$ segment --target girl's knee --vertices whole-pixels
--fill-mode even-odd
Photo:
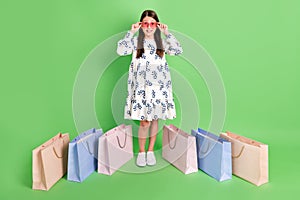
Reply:
[[[151,122],[149,121],[140,121],[140,126],[146,128],[148,128],[150,126]]]
[[[157,125],[158,124],[158,120],[154,120],[150,123],[152,123],[152,125]]]

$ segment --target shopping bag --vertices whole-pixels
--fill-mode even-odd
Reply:
[[[98,143],[99,137],[103,134],[102,129],[97,129],[93,128],[82,133],[71,141],[69,144],[68,157],[68,166],[67,179],[71,181],[80,182],[84,181],[90,174],[97,170],[98,147]]]
[[[231,143],[225,139],[224,139],[204,130],[198,128],[198,130],[192,130],[192,133],[196,138],[197,149],[198,167],[200,169],[212,177],[219,181],[223,181],[228,180],[232,178],[232,171],[231,148]]]
[[[43,144],[36,148],[32,152],[32,174],[33,178],[32,189],[37,190],[49,190],[59,179],[63,177],[67,170],[67,157],[69,138],[69,134],[67,133],[63,134],[59,133],[54,137]]]
[[[196,142],[196,138],[193,136],[184,132],[184,131],[171,124],[172,125],[164,125],[163,130],[163,139],[162,156],[163,158],[174,166],[185,174],[189,174],[198,171],[197,162]]]
[[[250,182],[258,186],[268,182],[268,145],[264,144],[242,136],[227,131],[226,133],[221,133],[220,136],[228,140],[232,143],[232,173],[237,176]]]
[[[132,131],[132,127],[122,124],[108,131],[99,138],[98,155],[98,173],[109,175],[111,175],[122,166],[126,163],[133,158],[133,154]]]

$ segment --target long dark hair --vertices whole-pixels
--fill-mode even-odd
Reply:
[[[161,32],[159,28],[156,28],[156,30],[154,34],[154,39],[156,43],[156,54],[162,58],[164,56],[164,52],[161,35]],[[140,58],[144,52],[144,47],[143,43],[145,35],[143,31],[140,27],[139,32],[137,44],[137,51],[136,58]],[[158,17],[155,11],[151,10],[145,10],[142,14],[140,18],[140,22],[142,22],[143,19],[148,16],[156,20],[156,22],[160,22],[159,21]]]

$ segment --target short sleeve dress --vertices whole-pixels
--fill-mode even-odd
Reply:
[[[137,36],[128,31],[123,39],[118,42],[117,53],[122,56],[124,56],[132,54],[132,58],[129,69],[127,87],[127,96],[125,105],[124,116],[125,119],[140,120],[145,120],[150,121],[159,119],[163,119],[163,120],[176,118],[176,113],[172,90],[172,83],[168,64],[164,55],[161,59],[156,53],[156,43],[154,39],[144,39],[144,52],[141,58],[136,59],[137,43]],[[181,45],[174,36],[170,33],[163,40],[163,46],[166,54],[171,55],[177,55],[183,52]]]

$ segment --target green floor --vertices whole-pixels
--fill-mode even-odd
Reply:
[[[27,1],[1,1],[0,6],[1,29],[0,34],[0,131],[2,139],[0,147],[1,157],[1,186],[0,199],[195,199],[252,199],[277,200],[297,198],[300,182],[300,158],[299,154],[300,124],[299,65],[300,30],[298,23],[300,16],[300,2],[292,0],[284,1],[254,1],[242,3],[238,0],[220,1],[200,1],[196,0],[178,1],[135,1],[130,2],[118,0],[106,2],[94,0],[81,1],[65,0],[44,1],[31,0]],[[131,24],[137,21],[141,12],[147,8],[156,9],[162,22],[168,23],[170,28],[186,35],[203,46],[217,66],[226,90],[226,114],[222,131],[228,130],[262,142],[269,145],[269,183],[257,187],[235,176],[231,180],[220,183],[200,171],[194,174],[186,175],[171,165],[156,171],[137,174],[118,171],[111,176],[94,173],[82,183],[69,182],[64,177],[47,192],[32,190],[31,154],[33,149],[59,132],[69,132],[71,140],[78,135],[72,109],[73,86],[80,67],[91,51],[103,41],[115,34],[128,30]],[[181,57],[168,57],[172,74],[177,73],[185,77],[194,91],[197,104],[189,105],[192,110],[198,108],[200,114],[196,116],[191,114],[183,118],[181,114],[185,112],[180,95],[176,95],[177,119],[165,123],[185,126],[187,122],[193,122],[193,126],[183,128],[187,132],[198,127],[205,129],[210,125],[212,105],[210,99],[210,94],[203,79],[203,74],[197,74],[189,62]],[[98,83],[95,95],[95,110],[97,118],[104,132],[117,124],[115,117],[122,118],[122,112],[117,116],[113,116],[111,99],[114,86],[128,70],[131,57],[122,57],[111,63]],[[157,149],[161,147],[161,131],[158,136]],[[188,52],[189,47],[185,45],[184,52]],[[123,105],[117,104],[118,109],[122,109]],[[135,140],[135,152],[138,147]],[[195,125],[195,118],[200,120]],[[182,83],[174,81],[174,85]],[[98,59],[104,59],[100,54]],[[159,164],[164,161],[158,159]]]
[[[13,136],[7,137],[9,142],[5,143],[2,152],[6,150],[5,159],[5,163],[2,167],[2,189],[1,196],[5,199],[25,198],[26,199],[72,199],[70,198],[91,199],[97,197],[102,198],[121,199],[138,199],[138,197],[145,199],[161,199],[208,198],[237,199],[242,196],[245,199],[280,199],[284,198],[288,195],[296,194],[299,183],[298,177],[300,177],[299,169],[300,165],[299,157],[296,153],[300,146],[292,139],[285,139],[285,143],[278,137],[279,133],[271,132],[275,136],[268,140],[269,146],[269,169],[270,182],[259,187],[249,183],[235,176],[230,180],[222,182],[218,182],[201,171],[186,175],[171,165],[165,165],[166,162],[158,156],[158,170],[153,171],[154,167],[147,167],[143,170],[149,172],[143,173],[138,173],[142,171],[137,168],[136,173],[128,173],[119,171],[111,176],[100,174],[95,172],[82,183],[78,183],[67,181],[65,176],[48,191],[35,191],[31,189],[31,147],[33,142],[24,143],[23,141],[30,137],[34,138],[34,134],[25,135],[21,128],[13,128],[11,132],[19,132],[18,140]],[[134,160],[131,160],[129,164],[134,166]]]
[[[295,193],[299,185],[299,181],[296,177],[300,177],[299,166],[299,158],[289,159],[288,155],[294,155],[299,145],[283,145],[279,142],[270,142],[270,182],[264,185],[257,187],[233,175],[233,179],[220,183],[200,171],[192,174],[186,175],[172,166],[168,166],[160,170],[152,172],[140,174],[134,174],[121,172],[117,172],[111,176],[94,173],[82,183],[68,182],[64,176],[49,192],[31,190],[30,155],[30,149],[22,147],[22,142],[17,142],[19,147],[9,151],[11,156],[6,159],[6,163],[13,163],[15,165],[3,168],[11,173],[3,173],[1,196],[5,199],[15,198],[38,199],[69,199],[73,198],[88,199],[96,198],[127,199],[138,199],[138,197],[145,199],[181,199],[188,198],[237,199],[241,197],[244,199],[281,199],[287,196]]]

